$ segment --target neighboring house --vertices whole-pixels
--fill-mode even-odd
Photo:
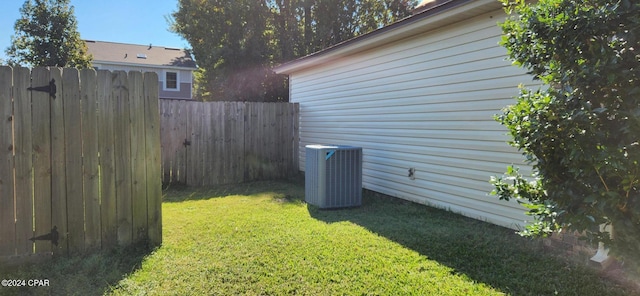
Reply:
[[[536,84],[529,75],[506,60],[506,50],[498,44],[502,33],[497,23],[506,18],[501,3],[494,0],[429,1],[411,16],[393,24],[275,68],[276,73],[289,75],[291,102],[300,103],[300,170],[305,168],[305,144],[343,144],[363,147],[363,187],[381,193],[450,210],[467,216],[512,228],[518,228],[531,218],[524,214],[526,209],[514,201],[506,202],[488,194],[493,189],[489,182],[491,175],[502,175],[510,164],[521,166],[525,174],[532,172],[518,151],[507,144],[509,137],[505,128],[492,118],[508,105],[514,104],[520,83]]]
[[[193,99],[192,95],[193,71],[197,69],[196,64],[187,50],[148,45],[139,45],[97,41],[85,40],[88,47],[88,53],[93,56],[93,66],[97,69],[116,71],[117,70],[130,71],[157,72],[159,79],[159,97],[162,99],[182,99],[189,100]]]

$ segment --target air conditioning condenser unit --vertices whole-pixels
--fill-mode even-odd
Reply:
[[[353,207],[362,205],[362,148],[358,147],[342,145],[307,145],[305,150],[306,154],[305,181],[305,201],[309,204],[317,206],[322,209],[331,208]]]

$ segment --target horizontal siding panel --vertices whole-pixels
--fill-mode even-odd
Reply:
[[[413,128],[397,129],[388,132],[398,137],[423,137],[427,136],[432,139],[448,139],[471,140],[478,140],[499,142],[503,145],[511,139],[505,132],[501,133],[493,131],[480,131],[458,130],[438,130],[428,129],[428,125],[424,125],[422,129]],[[387,131],[370,129],[365,130],[356,128],[339,128],[339,129],[330,129],[330,135],[383,135],[387,133]],[[316,134],[325,134],[329,131],[325,128],[307,127],[304,129],[309,135]]]
[[[494,151],[475,150],[473,146],[466,149],[460,148],[453,148],[418,146],[405,145],[392,143],[352,141],[347,139],[343,140],[328,139],[324,141],[317,141],[316,137],[308,144],[342,144],[362,147],[364,151],[364,162],[370,150],[374,150],[383,151],[390,154],[394,152],[397,153],[403,153],[419,155],[426,155],[469,160],[489,160],[509,164],[513,163],[518,164],[523,162],[522,156],[517,153],[513,153]]]
[[[367,176],[374,176],[372,175],[384,176],[384,179],[389,180],[395,179],[399,183],[404,183],[415,186],[415,183],[423,182],[430,185],[424,189],[433,190],[437,190],[443,186],[451,186],[455,188],[446,192],[457,195],[460,190],[473,190],[483,192],[483,196],[492,190],[488,182],[489,178],[488,175],[482,175],[478,173],[473,173],[469,170],[449,168],[440,172],[427,171],[416,168],[415,180],[408,179],[408,167],[404,168],[389,166],[385,164],[377,164],[369,163],[366,167],[368,173]]]
[[[402,167],[406,170],[410,167],[414,167],[419,171],[432,171],[431,167],[448,166],[454,168],[465,169],[477,171],[482,176],[489,176],[488,178],[478,178],[489,180],[490,176],[502,174],[506,170],[506,166],[511,164],[522,165],[525,163],[518,158],[518,162],[510,163],[502,161],[501,162],[486,160],[456,158],[427,154],[389,153],[385,151],[380,151],[371,149],[367,149],[367,156],[363,163],[374,163],[392,165]],[[522,171],[526,174],[528,172]]]
[[[507,71],[495,71],[499,76],[474,75],[467,76],[467,82],[461,79],[457,82],[440,80],[441,81],[413,81],[413,83],[403,83],[401,88],[398,84],[362,89],[356,89],[337,93],[333,93],[328,90],[326,94],[308,95],[292,91],[292,101],[299,102],[301,96],[305,96],[304,103],[310,103],[316,101],[320,104],[338,104],[348,98],[351,102],[392,99],[400,97],[426,97],[442,95],[448,95],[454,99],[457,94],[461,93],[465,94],[483,91],[501,89],[513,89],[513,97],[519,93],[516,88],[519,84],[531,82],[531,77],[520,72],[520,75],[516,75]],[[513,67],[505,67],[504,70],[512,70]],[[487,97],[481,97],[477,99],[487,99]],[[292,79],[293,84],[298,82]]]
[[[384,115],[383,122],[415,122],[427,124],[432,121],[495,121],[493,118],[496,113],[495,110],[459,111],[446,110],[414,112],[414,110],[408,111],[406,108],[399,109],[394,112],[392,111]],[[365,114],[349,114],[348,110],[336,110],[336,112],[311,112],[307,118],[308,122],[321,121],[339,121],[347,123],[352,122],[363,122],[381,121],[381,113]],[[406,109],[401,113],[401,109]]]
[[[445,102],[427,100],[423,99],[420,103],[416,104],[406,102],[407,100],[394,99],[383,102],[363,102],[360,104],[340,104],[340,109],[330,109],[325,106],[317,106],[322,108],[310,107],[304,111],[309,112],[319,116],[334,115],[345,113],[356,115],[387,114],[412,113],[421,113],[432,114],[446,112],[467,112],[492,111],[490,118],[505,106],[514,103],[513,98],[499,98],[497,99],[490,99],[470,101],[443,101]]]
[[[439,51],[450,52],[450,56],[464,53],[466,47],[480,50],[484,47],[473,43],[479,40],[500,38],[501,31],[496,25],[497,19],[493,19],[493,22],[486,22],[491,17],[491,13],[482,15],[461,23],[465,27],[464,31],[449,27],[442,28],[411,37],[401,41],[383,46],[351,56],[345,57],[334,63],[322,65],[308,71],[296,73],[301,82],[316,81],[318,77],[337,75],[359,68],[363,69],[369,66],[377,64],[391,63],[395,66],[402,66],[402,59]],[[496,48],[496,43],[489,45]]]
[[[505,202],[487,194],[493,189],[488,180],[494,175],[501,175],[511,163],[521,166],[525,174],[530,173],[530,166],[525,165],[521,153],[507,144],[506,129],[494,120],[494,116],[501,113],[501,109],[515,102],[512,98],[518,94],[517,86],[522,83],[534,87],[539,83],[506,60],[506,51],[498,45],[501,32],[495,23],[504,18],[502,11],[495,11],[471,19],[340,59],[290,75],[290,87],[291,101],[300,103],[300,142],[299,159],[300,169],[305,170],[305,144],[339,144],[363,147],[363,187],[393,196],[447,209],[469,216],[512,228],[519,227],[526,218],[525,209],[515,201]],[[415,168],[415,180],[408,178],[408,168]]]
[[[389,101],[383,106],[374,103],[368,104],[364,102],[359,104],[350,103],[348,108],[345,104],[341,104],[339,109],[332,109],[326,106],[318,106],[323,108],[310,108],[305,110],[309,115],[318,116],[326,116],[348,114],[353,116],[389,114],[418,113],[433,114],[455,112],[467,112],[490,111],[488,118],[492,118],[504,106],[515,103],[512,98],[506,99],[490,99],[478,101],[469,101],[461,103],[456,101],[434,102],[428,102],[423,99],[419,104],[409,104],[403,100]],[[513,94],[513,89],[510,93]]]
[[[373,96],[351,97],[347,100],[336,99],[328,103],[318,104],[307,103],[304,111],[310,113],[320,111],[332,111],[349,110],[356,112],[361,109],[368,109],[368,111],[378,108],[382,110],[406,107],[405,110],[414,110],[417,108],[429,108],[425,105],[442,103],[447,104],[465,103],[455,106],[461,110],[475,110],[474,107],[479,106],[494,109],[498,111],[507,105],[514,104],[513,98],[518,92],[513,84],[509,87],[493,89],[478,90],[466,92],[453,92],[441,94],[432,94],[426,97],[422,91],[416,92],[414,96],[409,96],[407,91],[399,92],[394,95],[391,93],[385,97]],[[335,107],[339,104],[339,108]]]
[[[330,122],[328,118],[326,121],[306,122],[301,125],[301,129],[305,129],[306,127],[325,128],[341,128],[346,127],[351,128],[374,129],[397,129],[416,128],[422,125],[420,124],[408,125],[404,122],[381,121],[383,120],[372,122]],[[454,130],[485,131],[490,130],[504,132],[507,131],[496,122],[491,120],[475,121],[461,120],[459,121],[434,121],[430,122],[427,128],[437,130]],[[304,113],[301,117],[305,117]]]
[[[390,157],[381,158],[373,156],[369,156],[364,166],[369,169],[375,169],[385,171],[402,176],[408,177],[409,168],[415,168],[414,178],[419,179],[423,179],[432,180],[439,175],[458,178],[466,178],[473,181],[481,182],[479,188],[486,187],[491,176],[500,175],[505,169],[504,165],[500,166],[496,165],[491,166],[480,163],[468,164],[474,160],[468,160],[464,163],[463,159],[450,158],[451,161],[447,163],[435,159],[432,163],[423,160],[428,156],[422,155],[415,156],[411,155],[412,161],[405,159],[395,158],[391,154]]]
[[[404,74],[417,75],[426,78],[465,72],[465,68],[470,69],[486,69],[510,64],[503,59],[507,51],[495,47],[495,39],[487,39],[482,42],[478,41],[478,46],[469,45],[471,47],[454,50],[445,50],[441,53],[426,53],[414,56],[402,56],[402,66],[385,64],[368,64],[363,67],[347,71],[339,74],[333,73],[320,77],[316,83],[311,84],[301,81],[301,85],[296,91],[312,92],[330,87],[335,88],[348,87],[350,83],[364,83],[372,81],[392,79]]]
[[[378,143],[393,144],[403,146],[413,146],[429,148],[442,148],[481,151],[489,151],[510,153],[514,149],[503,142],[496,142],[472,140],[466,140],[436,139],[424,137],[397,137],[393,135],[339,135],[332,138],[338,141],[343,140],[349,140],[350,142],[363,143]],[[307,136],[311,138],[320,138],[322,135],[313,136],[315,135],[308,132]]]

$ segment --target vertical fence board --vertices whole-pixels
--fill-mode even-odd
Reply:
[[[203,136],[203,141],[205,142],[202,161],[205,165],[203,167],[203,183],[207,186],[215,184],[216,175],[213,170],[214,165],[213,164],[216,160],[212,156],[212,152],[214,145],[215,140],[213,131],[214,127],[211,123],[211,116],[212,109],[208,106],[204,106],[203,111],[203,119],[202,119],[205,124],[205,132]]]
[[[200,149],[201,141],[201,131],[202,115],[198,112],[203,109],[200,109],[197,104],[189,103],[188,108],[191,119],[187,124],[187,128],[190,132],[190,144],[187,148],[187,156],[186,161],[187,165],[186,169],[187,173],[186,179],[188,184],[192,184],[198,186],[202,186],[201,171],[202,166],[201,161]]]
[[[12,68],[8,67],[0,67],[0,171],[0,254],[7,254],[14,255],[16,246],[16,235],[14,211],[14,193],[13,170],[14,164],[12,130],[13,120],[12,113],[13,109],[12,104],[12,95],[13,77]]]
[[[244,176],[243,180],[246,181],[255,179],[256,169],[256,157],[253,153],[257,146],[254,140],[255,137],[251,137],[250,135],[254,135],[256,133],[255,128],[253,124],[258,116],[255,104],[245,104],[244,127],[244,135],[245,148],[244,155],[245,161]]]
[[[234,125],[233,129],[234,139],[232,148],[234,152],[233,156],[231,157],[233,174],[232,172],[233,179],[226,182],[229,183],[239,180],[243,180],[244,174],[245,157],[244,154],[245,147],[244,136],[244,116],[246,104],[242,102],[233,102],[231,105],[231,110],[233,119],[232,122]]]
[[[205,148],[206,144],[203,139],[204,135],[205,117],[204,119],[203,108],[199,108],[199,106],[195,104],[192,104],[192,108],[194,124],[193,129],[195,132],[194,140],[192,144],[194,147],[194,157],[191,157],[191,162],[194,169],[192,175],[194,178],[194,184],[198,184],[200,186],[204,185],[203,180],[204,176],[203,175],[204,164],[202,160],[204,154],[203,149]]]
[[[97,115],[97,80],[96,71],[92,69],[83,69],[80,73],[82,111],[82,147],[83,167],[82,178],[84,202],[85,224],[85,250],[91,250],[100,248],[100,229],[101,225],[100,218],[100,204],[98,152],[98,144],[99,140],[98,136]]]
[[[15,185],[16,207],[16,241],[17,255],[24,255],[32,253],[33,249],[33,243],[27,239],[33,237],[33,199],[32,152],[33,148],[32,135],[31,96],[27,88],[30,87],[31,73],[28,68],[19,67],[14,69],[14,87],[13,91],[14,99],[14,139],[15,143],[14,147],[15,155]]]
[[[131,140],[129,97],[129,86],[127,73],[123,71],[116,71],[112,73],[115,78],[113,82],[112,95],[115,104],[114,121],[114,143],[116,190],[116,207],[118,242],[122,245],[127,245],[131,243],[132,239],[132,205],[131,194],[132,190],[131,157]]]
[[[98,141],[99,163],[100,187],[101,236],[101,244],[102,248],[115,246],[117,242],[117,229],[115,175],[114,132],[114,121],[113,114],[115,109],[114,98],[112,97],[113,81],[117,76],[106,70],[100,70],[97,72],[98,108],[97,116],[98,124]]]
[[[291,160],[289,162],[291,149],[290,144],[292,137],[292,131],[291,127],[290,122],[291,115],[289,111],[290,109],[290,105],[286,105],[282,110],[281,123],[281,136],[283,140],[282,151],[280,155],[281,169],[281,176],[286,177],[291,168],[290,167]]]
[[[230,113],[231,102],[216,102],[216,107],[219,111],[219,124],[221,136],[221,146],[222,144],[220,159],[222,170],[220,179],[222,183],[229,183],[233,178],[232,160],[234,157],[234,148],[233,144],[234,140],[233,122],[233,118]]]
[[[228,136],[226,130],[227,126],[229,123],[225,121],[224,102],[212,102],[207,104],[212,110],[212,116],[215,116],[214,130],[215,136],[215,143],[213,155],[214,161],[213,163],[215,172],[217,177],[214,184],[224,184],[228,178],[226,174],[228,172],[228,163],[226,158],[224,157],[229,155],[230,149],[227,145]]]
[[[186,104],[179,110],[185,114],[185,116],[180,116],[185,119],[181,123],[185,131],[184,141],[183,150],[182,148],[183,153],[180,153],[178,160],[179,160],[179,168],[183,173],[180,178],[184,184],[195,184],[189,175],[191,172],[192,167],[190,161],[193,148],[194,133],[192,129],[192,115],[191,104]]]
[[[203,160],[205,156],[207,144],[206,140],[207,124],[208,120],[205,116],[204,108],[199,108],[194,104],[196,107],[198,135],[197,148],[197,157],[192,159],[198,168],[197,170],[198,182],[201,186],[204,185],[205,175],[205,168],[204,170],[206,164]]]
[[[129,71],[130,110],[131,144],[132,194],[131,192],[132,204],[132,220],[134,241],[141,241],[146,237],[147,225],[147,202],[146,183],[145,146],[145,127],[144,123],[145,119],[144,101],[143,76],[141,72]]]
[[[48,93],[31,91],[32,103],[32,137],[34,153],[33,158],[34,182],[34,221],[35,219],[34,235],[40,235],[50,232],[52,227],[51,222],[51,197],[52,191],[51,184],[52,180],[51,171],[51,103],[52,99]],[[36,68],[32,70],[32,87],[48,85],[51,78],[49,70],[45,68]],[[46,241],[35,241],[35,251],[38,253],[51,251],[51,243]]]
[[[293,157],[293,161],[292,164],[293,166],[291,171],[298,171],[299,165],[299,128],[300,104],[294,104],[292,112],[293,138],[293,143],[291,143],[293,150],[291,157]]]
[[[144,73],[144,94],[145,112],[144,116],[145,130],[145,149],[146,153],[145,157],[146,171],[147,214],[148,220],[148,234],[149,240],[152,245],[160,245],[162,241],[162,216],[161,212],[162,194],[162,179],[160,170],[161,166],[160,133],[160,117],[158,111],[159,107],[158,90],[158,75],[152,72]]]
[[[63,104],[64,112],[63,124],[64,130],[64,148],[65,162],[63,166],[65,170],[66,184],[66,209],[68,213],[64,211],[64,215],[67,219],[67,240],[70,253],[80,253],[84,251],[84,214],[82,158],[82,134],[81,111],[81,104],[79,74],[78,69],[64,69],[63,76],[64,93],[61,99]]]
[[[173,153],[169,151],[175,151],[176,135],[173,131],[174,120],[170,120],[172,116],[171,111],[173,104],[160,104],[160,132],[164,138],[162,142],[160,143],[162,151],[162,180],[170,183],[175,182],[171,173],[173,165],[174,158],[172,157]]]
[[[188,146],[185,146],[186,141],[191,138],[191,131],[188,129],[187,124],[189,114],[188,105],[175,103],[171,109],[171,114],[174,114],[174,135],[176,135],[176,141],[174,145],[175,149],[173,152],[174,158],[173,166],[174,180],[179,183],[186,184],[187,182],[187,160]]]
[[[190,127],[188,123],[190,119],[188,105],[180,104],[177,101],[173,109],[176,111],[174,114],[179,114],[178,119],[176,123],[176,134],[180,136],[178,136],[178,140],[176,144],[176,160],[175,165],[177,173],[177,181],[181,183],[186,183],[187,177],[187,147],[182,143],[186,143],[184,141],[191,138],[191,134]]]
[[[64,254],[68,252],[68,237],[66,187],[65,153],[64,106],[64,95],[66,90],[63,85],[62,69],[53,66],[50,70],[51,79],[55,80],[55,84],[57,89],[57,97],[51,101],[51,194],[51,224],[57,227],[59,234],[59,244],[53,251]]]
[[[270,176],[277,176],[277,160],[276,156],[278,152],[275,140],[277,136],[276,112],[277,111],[273,102],[267,105],[269,110],[268,114],[267,125],[267,129],[264,135],[267,145],[268,149],[265,151],[267,155],[266,156],[267,161],[266,161],[269,173],[267,174]]]

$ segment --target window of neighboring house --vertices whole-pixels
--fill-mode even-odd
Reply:
[[[167,71],[166,73],[165,71],[165,90],[179,90],[178,77],[178,73],[176,72],[171,72]]]

